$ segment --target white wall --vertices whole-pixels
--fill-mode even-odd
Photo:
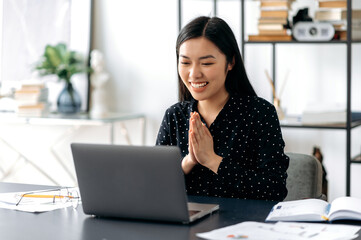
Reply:
[[[145,113],[147,117],[147,144],[152,146],[155,142],[155,137],[162,117],[167,107],[176,102],[178,97],[177,92],[175,43],[178,31],[177,14],[177,2],[166,0],[147,1],[143,0],[126,1],[96,0],[94,6],[95,12],[94,37],[93,48],[97,48],[104,53],[107,70],[111,76],[111,80],[107,87],[109,95],[109,107],[114,111],[133,111]]]
[[[112,78],[107,85],[109,108],[114,111],[132,111],[145,113],[147,117],[147,134],[146,145],[154,145],[158,128],[166,108],[177,101],[177,85],[175,43],[178,31],[177,0],[158,0],[154,1],[140,0],[127,1],[95,0],[94,5],[95,10],[93,47],[102,51],[105,57],[106,69]],[[282,99],[282,104],[289,114],[300,114],[309,102],[324,100],[328,101],[336,99],[344,102],[346,89],[346,73],[345,64],[346,60],[345,47],[340,45],[279,45],[277,49],[277,76],[280,86],[288,69],[290,74]],[[323,153],[329,181],[329,194],[330,200],[345,194],[345,158],[346,152],[345,131],[336,130],[282,129],[286,145],[286,151],[298,152],[310,154],[314,145],[320,146]],[[271,73],[271,50],[269,45],[257,45],[246,46],[246,59],[245,64],[252,83],[260,96],[271,101],[271,89],[265,77],[264,70],[268,69]],[[240,35],[240,1],[229,1],[221,0],[218,4],[218,14],[228,21],[238,39]],[[212,6],[211,1],[198,0],[183,0],[184,11],[183,18],[185,23],[199,14],[208,15],[212,14]],[[79,141],[90,141],[90,139],[107,139],[107,130],[85,128],[74,138]],[[250,33],[254,32],[258,10],[256,3],[252,1],[247,1],[247,21],[246,29]],[[361,197],[361,189],[357,187],[361,170],[361,166],[352,165],[352,195]],[[353,74],[361,77],[361,71],[358,67],[361,60],[360,47],[356,45],[354,57]],[[352,135],[353,140],[352,153],[358,153],[361,147],[360,130],[355,130]],[[354,89],[355,109],[361,109],[361,99]],[[354,82],[354,87],[360,89],[360,83]],[[43,178],[37,182],[48,183]],[[136,124],[130,129],[137,130]],[[302,5],[310,1],[303,0]]]

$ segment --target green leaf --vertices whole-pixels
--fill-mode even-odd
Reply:
[[[61,62],[61,58],[57,49],[49,45],[45,47],[45,53],[44,55],[46,58],[49,64],[54,68],[56,68]]]
[[[63,63],[66,62],[67,47],[66,46],[64,43],[60,43],[58,44],[57,44],[55,48],[59,54],[59,56],[61,60]]]
[[[91,69],[85,66],[85,61],[82,56],[78,53],[74,51],[69,51],[65,43],[59,43],[55,46],[47,45],[45,48],[44,54],[34,68],[36,70],[43,76],[53,74],[57,74],[58,78],[70,82],[71,77],[75,74],[85,72],[91,72]]]

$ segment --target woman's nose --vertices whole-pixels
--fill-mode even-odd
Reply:
[[[202,74],[200,67],[196,65],[193,65],[190,69],[189,77],[193,78],[194,79],[199,78],[203,75]]]

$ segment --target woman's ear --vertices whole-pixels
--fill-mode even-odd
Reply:
[[[228,63],[228,69],[227,67],[228,71],[232,70],[235,64],[235,56],[234,58],[233,56],[232,61],[231,63]]]

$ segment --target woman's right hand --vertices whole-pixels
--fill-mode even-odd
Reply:
[[[182,161],[182,168],[184,173],[187,174],[191,171],[194,166],[198,164],[198,161],[197,161],[193,151],[192,142],[191,133],[193,130],[193,124],[189,123],[189,127],[190,127],[188,135],[188,146],[189,154],[184,157]],[[194,113],[192,111],[191,116],[191,120]]]
[[[198,162],[195,156],[193,148],[192,136],[193,130],[194,132],[193,126],[194,126],[191,122],[191,121],[193,118],[194,113],[192,111],[189,125],[190,130],[189,128],[188,139],[188,146],[189,154],[192,162],[193,161],[196,165]]]

